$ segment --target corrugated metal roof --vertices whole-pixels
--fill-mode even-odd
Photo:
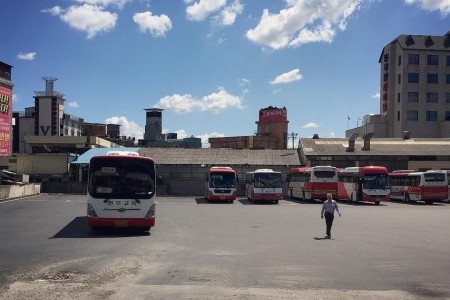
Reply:
[[[421,156],[445,156],[450,155],[450,139],[447,138],[433,139],[420,138],[416,139],[386,138],[387,139],[376,138],[370,139],[370,150],[368,151],[362,150],[364,143],[363,139],[357,139],[355,142],[355,147],[354,152],[347,152],[348,140],[343,138],[326,138],[322,139],[302,138],[300,141],[300,147],[302,148],[305,155],[370,155],[374,156],[379,155],[398,155]]]
[[[140,148],[139,154],[153,158],[157,164],[168,165],[242,165],[249,164],[247,165],[287,166],[300,165],[300,160],[296,149],[286,150],[276,150],[266,149],[262,150],[240,149],[215,149],[207,148],[195,149],[173,148]]]

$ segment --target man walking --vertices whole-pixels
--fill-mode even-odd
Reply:
[[[335,209],[338,213],[340,218],[341,214],[338,205],[336,201],[332,199],[332,194],[328,193],[327,195],[327,199],[323,204],[321,212],[321,218],[323,219],[325,213],[326,227],[326,237],[324,238],[331,239],[331,228],[333,223],[334,217],[334,213]]]

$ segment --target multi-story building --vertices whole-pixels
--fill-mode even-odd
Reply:
[[[202,148],[201,139],[192,136],[187,138],[177,139],[177,133],[172,133],[162,134],[162,115],[163,109],[155,108],[149,108],[145,109],[146,113],[146,123],[145,127],[144,138],[138,140],[138,146],[143,147],[169,147],[192,148]]]
[[[255,122],[257,125],[257,130],[254,136],[219,137],[209,138],[209,142],[212,148],[226,148],[249,149],[287,149],[287,136],[288,128],[287,111],[286,107],[280,108],[270,106],[259,110],[259,119]]]
[[[450,31],[443,36],[415,35],[401,35],[383,48],[379,60],[381,70],[380,75],[380,118],[369,118],[361,127],[348,130],[346,135],[357,132],[363,134],[376,128],[375,137],[402,138],[406,132],[416,138],[450,138]],[[376,120],[376,127],[374,124],[370,119]]]
[[[50,137],[78,137],[82,135],[82,129],[83,119],[64,113],[64,94],[54,91],[54,81],[58,79],[51,77],[44,77],[46,84],[46,91],[36,91],[34,97],[34,107],[25,108],[25,112],[14,112],[13,115],[15,124],[13,130],[14,136],[13,153],[31,153],[36,151],[37,146],[27,145],[25,138],[29,136]]]

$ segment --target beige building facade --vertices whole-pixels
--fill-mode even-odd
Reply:
[[[347,130],[346,134],[347,138],[356,132],[361,136],[371,131],[376,138],[402,138],[406,134],[413,138],[450,138],[450,31],[442,36],[416,35],[401,35],[383,48],[379,59],[380,67],[380,114],[366,116],[362,126]]]

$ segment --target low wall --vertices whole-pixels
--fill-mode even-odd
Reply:
[[[35,195],[40,193],[40,186],[39,184],[29,183],[31,184],[19,185],[0,185],[0,200],[10,199],[23,197],[28,196]]]
[[[44,193],[52,193],[73,194],[86,194],[87,190],[87,184],[85,183],[74,181],[46,181],[42,183],[41,191]]]

